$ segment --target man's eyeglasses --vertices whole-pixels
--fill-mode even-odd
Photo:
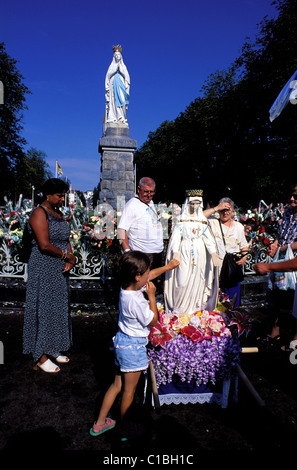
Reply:
[[[155,193],[155,191],[143,190],[142,189],[143,194],[148,195],[149,194],[154,195]]]
[[[294,200],[297,200],[297,194],[295,193],[296,194],[291,194],[289,197],[289,199],[294,198]]]

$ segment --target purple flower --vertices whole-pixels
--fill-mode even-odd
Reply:
[[[154,367],[157,385],[171,383],[174,376],[178,376],[182,382],[190,382],[195,379],[197,386],[209,383],[214,384],[218,381],[224,378],[230,377],[234,374],[235,366],[239,361],[240,351],[240,346],[239,341],[229,336],[219,337],[214,336],[209,340],[205,340],[195,343],[188,338],[180,334],[176,338],[166,343],[165,347],[158,348],[149,347],[148,354],[153,363]]]

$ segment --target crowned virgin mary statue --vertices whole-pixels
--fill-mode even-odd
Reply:
[[[164,295],[165,307],[168,312],[173,312],[189,314],[202,310],[212,310],[217,306],[218,290],[218,267],[220,264],[220,258],[218,257],[216,244],[211,232],[208,221],[203,214],[203,202],[202,198],[203,194],[203,190],[188,190],[186,193],[186,198],[179,218],[173,229],[171,237],[169,241],[166,259],[167,262],[174,258],[179,260],[180,264],[176,269],[166,272],[165,277]]]
[[[119,44],[113,47],[114,54],[113,59],[108,69],[105,80],[106,113],[106,123],[119,123],[127,125],[127,119],[126,114],[129,102],[130,84],[130,79],[129,74],[122,57],[122,48]]]

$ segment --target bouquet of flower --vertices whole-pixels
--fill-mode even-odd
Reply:
[[[254,209],[253,211],[249,210],[244,214],[240,216],[239,221],[245,226],[245,235],[252,251],[259,251],[262,249],[266,249],[273,241],[277,235],[279,226],[281,223],[284,211],[284,207],[283,204],[278,204],[275,208],[271,203],[268,207],[263,201],[261,201],[258,209]]]
[[[169,313],[165,314],[162,307],[158,304],[160,322],[156,326],[151,328],[149,339],[153,346],[165,346],[166,342],[175,338],[180,334],[181,334],[191,339],[195,344],[205,339],[211,339],[212,336],[230,336],[231,334],[225,323],[223,316],[220,312],[212,311],[200,311],[191,315],[187,314],[174,313]]]
[[[116,221],[117,215],[114,210],[109,211],[105,209],[106,204],[102,204],[97,206],[96,210],[90,213],[83,208],[76,207],[74,208],[70,208],[70,217],[68,218],[71,228],[70,240],[74,250],[77,252],[82,246],[89,247],[102,252],[107,252],[116,240]]]
[[[239,360],[240,349],[238,341],[230,336],[212,336],[211,339],[204,339],[197,343],[193,342],[190,338],[181,334],[171,341],[168,341],[164,347],[155,348],[151,347],[148,350],[149,357],[153,362],[157,386],[158,387],[162,384],[166,384],[172,382],[174,376],[178,376],[182,382],[189,383],[194,380],[197,386],[208,383],[215,384],[217,381],[232,375],[235,365]]]
[[[11,201],[7,201],[5,206],[0,212],[0,240],[9,248],[13,249],[17,249],[21,244],[23,233],[24,228],[27,221],[32,208],[30,204],[32,202],[27,200],[28,201],[24,201],[24,207],[19,207],[19,205],[14,209]]]
[[[156,302],[159,314],[159,321],[156,326],[151,328],[148,353],[151,360],[153,361],[157,385],[170,383],[174,375],[179,376],[181,380],[189,382],[194,380],[198,386],[209,382],[214,384],[218,380],[231,375],[235,365],[239,359],[240,347],[238,337],[232,335],[229,326],[238,325],[236,315],[231,316],[225,315],[228,310],[222,303],[216,311],[199,311],[192,314],[184,314],[176,312],[165,313],[162,302]],[[238,316],[239,324],[243,320]],[[241,333],[245,330],[241,328]]]

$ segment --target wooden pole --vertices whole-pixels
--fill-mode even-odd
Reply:
[[[238,364],[236,364],[236,367],[238,375],[246,386],[256,401],[260,406],[265,406],[265,404],[247,377]]]
[[[258,353],[259,351],[260,350],[256,347],[243,347],[241,351],[243,353]]]
[[[154,362],[150,361],[149,365],[151,381],[152,385],[152,390],[154,402],[155,407],[158,408],[160,407],[159,397],[158,395],[158,391],[156,383],[155,373],[154,370],[153,363]]]

